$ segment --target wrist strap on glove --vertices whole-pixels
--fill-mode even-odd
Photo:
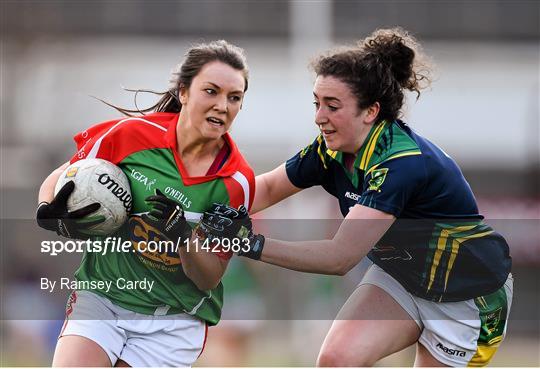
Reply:
[[[253,234],[249,239],[249,251],[242,251],[238,252],[238,256],[246,257],[255,260],[260,260],[262,253],[265,241],[265,237],[261,234]]]

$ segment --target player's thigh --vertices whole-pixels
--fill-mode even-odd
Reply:
[[[67,335],[59,338],[55,351],[52,366],[55,367],[111,367],[111,361],[105,351],[95,342],[85,337],[72,335]]]
[[[144,319],[130,320],[121,320],[117,324],[127,332],[127,340],[119,359],[133,367],[190,367],[195,362],[202,352],[206,340],[207,326],[205,322],[186,314],[174,314],[162,319],[158,317],[148,317]]]
[[[438,360],[429,352],[424,345],[419,342],[418,341],[416,349],[416,353],[414,365],[416,367],[445,367],[450,366],[443,363]]]
[[[391,295],[384,290],[372,284],[361,284],[350,297],[339,313],[326,338],[319,354],[318,366],[367,366],[372,365],[380,359],[414,344],[418,339],[421,332],[419,326]]]
[[[53,361],[53,366],[110,366],[115,364],[124,345],[125,339],[125,332],[116,325],[117,319],[113,305],[110,301],[103,297],[87,291],[74,291],[70,296],[66,308],[66,318],[57,345]],[[105,353],[105,359],[101,354]]]

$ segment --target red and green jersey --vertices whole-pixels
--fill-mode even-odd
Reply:
[[[181,203],[190,222],[195,223],[214,202],[224,203],[236,207],[244,205],[249,209],[253,201],[255,181],[253,172],[228,134],[223,137],[230,152],[225,162],[215,167],[214,174],[190,178],[177,151],[176,125],[178,121],[178,114],[168,113],[155,113],[149,115],[104,122],[75,135],[78,151],[71,160],[72,163],[85,158],[99,158],[107,160],[119,166],[129,179],[133,201],[133,206],[128,223],[119,233],[123,239],[131,240],[131,252],[86,253],[75,275],[80,281],[112,281],[110,290],[92,290],[122,307],[142,314],[165,315],[185,312],[213,324],[219,322],[223,300],[223,287],[221,283],[214,290],[202,291],[183,273],[182,261],[177,250],[167,248],[162,251],[142,252],[138,249],[141,242],[158,241],[163,239],[159,231],[143,222],[140,215],[151,210],[143,199],[155,193],[155,189],[160,189],[163,193]],[[117,281],[121,278],[126,281],[154,281],[151,292],[141,288],[122,289],[117,287]],[[216,253],[221,258],[230,259],[231,253]]]

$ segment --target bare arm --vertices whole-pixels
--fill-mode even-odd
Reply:
[[[344,275],[356,265],[364,257],[386,232],[395,220],[393,215],[360,205],[355,205],[344,220],[334,237],[329,240],[289,242],[270,239],[266,239],[260,261],[298,271],[323,274]]]
[[[54,197],[54,189],[59,178],[63,171],[69,166],[69,162],[67,162],[62,165],[56,169],[45,179],[40,188],[38,198],[38,203],[44,202],[51,202]]]
[[[200,290],[209,290],[217,287],[226,270],[229,261],[219,257],[215,254],[201,249],[202,241],[197,244],[193,242],[193,238],[189,251],[187,247],[180,248],[180,255],[184,272],[188,278],[190,278]]]
[[[200,249],[196,251],[193,242],[188,253],[187,248],[182,248],[180,252],[182,260],[182,265],[185,273],[196,285],[200,290],[206,290],[215,288],[219,283],[226,269],[228,262],[211,253]],[[291,183],[287,176],[284,164],[271,171],[263,174],[256,177],[256,190],[253,205],[251,211],[255,213],[264,209],[302,190]]]
[[[287,175],[284,163],[272,171],[256,176],[256,188],[254,200],[251,211],[251,213],[256,213],[279,202],[288,197],[302,190],[292,184]]]

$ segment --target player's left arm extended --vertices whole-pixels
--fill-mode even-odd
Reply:
[[[292,242],[270,239],[265,240],[260,260],[267,263],[298,271],[323,274],[344,275],[360,262],[360,261],[383,236],[396,219],[393,215],[362,205],[355,205],[351,210],[332,239],[327,240]]]
[[[249,241],[247,250],[243,246],[238,255],[294,270],[319,274],[344,275],[358,263],[384,235],[396,219],[394,215],[361,205],[355,205],[350,211],[333,238],[326,240],[291,242],[265,238],[263,235],[253,233],[252,224],[245,208],[234,209],[226,205],[214,204],[212,210],[204,214],[199,225],[201,230],[208,236],[235,239],[240,239],[244,245],[245,240]]]

